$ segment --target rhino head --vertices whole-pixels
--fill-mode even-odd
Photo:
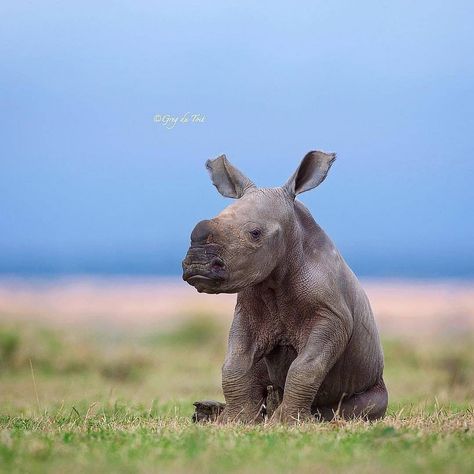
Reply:
[[[263,281],[271,275],[275,268],[283,263],[289,249],[297,245],[302,236],[296,220],[294,202],[296,195],[318,186],[325,178],[335,158],[336,154],[313,151],[306,154],[297,170],[283,186],[274,188],[259,188],[230,163],[224,155],[205,163],[213,183],[222,195],[236,200],[213,219],[200,221],[191,233],[191,244],[183,263],[183,279],[196,288],[199,292],[212,293],[235,293]]]

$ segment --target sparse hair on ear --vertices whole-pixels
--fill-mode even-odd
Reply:
[[[249,179],[229,162],[225,155],[222,155],[212,160],[207,160],[206,167],[211,177],[212,182],[214,185],[223,196],[237,199],[243,196],[248,189],[255,187],[252,181]]]
[[[293,198],[297,195],[301,193],[317,187],[325,179],[330,168],[336,157],[336,153],[327,153],[320,151],[312,151],[307,153],[296,171],[287,182],[284,187]]]

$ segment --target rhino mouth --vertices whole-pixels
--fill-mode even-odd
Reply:
[[[203,261],[202,259],[197,259],[195,253],[190,251],[182,263],[183,269],[183,280],[195,287],[200,292],[214,292],[218,287],[226,278],[226,270],[223,260],[217,256],[206,255],[206,257],[212,257]]]

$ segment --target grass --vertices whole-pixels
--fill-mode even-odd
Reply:
[[[474,472],[474,412],[473,339],[471,334],[452,340],[384,340],[386,358],[386,380],[390,393],[389,415],[380,423],[343,422],[304,424],[296,427],[234,426],[198,426],[190,422],[193,401],[206,398],[222,399],[219,370],[225,350],[226,329],[214,320],[200,316],[169,332],[125,333],[118,330],[102,333],[50,328],[32,324],[0,323],[0,469],[4,472],[207,472],[421,472]]]

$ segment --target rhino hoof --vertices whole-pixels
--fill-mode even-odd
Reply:
[[[208,400],[204,400],[195,402],[194,401],[195,411],[192,417],[192,421],[196,423],[209,422],[214,422],[225,407],[225,404],[217,401]]]

